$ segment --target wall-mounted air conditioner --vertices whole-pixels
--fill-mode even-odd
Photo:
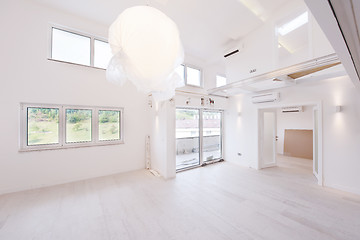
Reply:
[[[237,43],[231,47],[227,47],[229,48],[225,49],[224,54],[224,58],[227,58],[236,54],[240,52],[244,49],[244,44],[242,43]]]
[[[252,96],[252,103],[259,103],[274,102],[279,100],[280,98],[280,93],[276,92],[272,92],[274,93],[269,93],[256,95]]]
[[[295,106],[291,107],[285,107],[281,109],[282,113],[288,113],[299,112],[303,112],[303,106]]]

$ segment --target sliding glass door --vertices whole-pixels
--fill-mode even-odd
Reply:
[[[222,158],[222,112],[218,111],[208,110],[204,110],[202,114],[203,116],[203,132],[202,130],[203,136],[203,142],[202,153],[203,162],[211,161]]]
[[[214,110],[193,109],[187,108],[176,108],[176,170],[180,170],[197,166],[210,161],[222,159],[222,112]]]
[[[192,167],[200,165],[200,110],[196,109],[176,109],[176,170]]]

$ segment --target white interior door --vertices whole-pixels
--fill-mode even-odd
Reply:
[[[259,117],[260,129],[259,127],[260,133],[260,147],[259,156],[260,164],[260,168],[272,167],[277,165],[277,152],[276,148],[277,134],[277,120],[276,109],[266,109],[264,110],[260,110]]]
[[[319,131],[319,120],[318,111],[317,107],[314,107],[313,110],[313,173],[316,177],[318,180],[319,173],[318,175],[319,169],[319,163],[318,159],[319,153],[318,155],[319,150],[318,143],[319,135],[318,137]]]

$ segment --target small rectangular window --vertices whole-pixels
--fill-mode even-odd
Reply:
[[[186,71],[186,84],[189,85],[201,87],[201,71],[198,69],[187,66]]]
[[[216,87],[220,87],[226,85],[227,81],[227,79],[225,77],[217,75],[216,78]]]
[[[43,108],[27,107],[27,146],[43,145],[58,144],[59,142],[59,108]]]
[[[119,111],[105,110],[99,110],[99,116],[98,114],[99,120],[99,140],[102,141],[116,140],[120,140],[121,138],[120,130],[121,126],[120,117],[121,119],[121,112]]]
[[[66,109],[66,143],[88,142],[92,141],[92,110],[82,109]]]
[[[56,28],[52,28],[52,36],[51,59],[57,60],[84,65],[90,66],[91,62],[91,38],[70,32],[62,30]]]
[[[105,69],[107,68],[112,55],[111,49],[109,43],[99,40],[94,39],[94,67]]]

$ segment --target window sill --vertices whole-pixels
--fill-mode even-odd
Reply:
[[[93,66],[89,65],[80,64],[71,62],[64,61],[50,58],[47,59],[47,60],[55,62],[68,64],[72,65],[85,67],[90,68],[102,70],[105,70],[106,72],[106,69]]]
[[[89,143],[83,143],[60,145],[56,145],[50,146],[52,145],[42,146],[30,146],[22,147],[17,151],[22,152],[27,152],[40,151],[57,150],[66,149],[77,148],[92,147],[101,146],[105,146],[118,145],[125,144],[123,140],[114,140],[112,141],[110,140],[105,142]]]

